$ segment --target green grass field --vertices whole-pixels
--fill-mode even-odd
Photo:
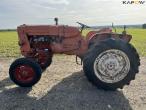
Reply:
[[[20,56],[20,52],[18,44],[18,41],[17,32],[15,31],[10,32],[12,31],[8,32],[0,32],[0,57],[18,57]],[[141,56],[146,56],[146,30],[142,29],[127,29],[127,32],[133,36],[133,38],[131,42],[134,45]],[[118,33],[122,32],[123,29],[117,29]],[[89,30],[85,30],[83,34],[85,35],[88,31]]]
[[[146,56],[146,29],[127,29],[128,34],[131,34],[133,38],[132,38],[131,42],[137,50],[140,55],[142,56]],[[118,29],[118,32],[122,32],[123,29]]]
[[[11,32],[0,32],[0,57],[16,57],[20,56],[20,53],[18,43],[18,39],[16,31],[11,31],[13,32],[9,31]]]

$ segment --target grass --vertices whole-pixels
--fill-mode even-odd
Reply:
[[[140,55],[142,56],[146,56],[146,29],[134,29],[130,28],[132,29],[127,29],[128,34],[131,34],[132,35],[132,39],[131,42],[137,50]],[[123,29],[119,29],[116,31],[121,32],[122,32]]]
[[[9,32],[0,32],[0,57],[16,57],[20,56],[20,53],[18,43],[18,39],[16,31],[11,31],[13,32],[9,31],[11,32],[7,31]]]
[[[20,52],[18,44],[18,39],[17,32],[15,31],[8,31],[4,32],[0,32],[0,57],[18,57],[20,56]],[[146,30],[142,29],[127,29],[127,32],[133,36],[131,43],[133,44],[141,56],[146,56]],[[89,31],[90,30],[85,30],[83,33],[83,35],[86,35]],[[120,33],[124,30],[122,29],[117,29],[117,32]]]

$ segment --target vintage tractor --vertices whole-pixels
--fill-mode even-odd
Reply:
[[[15,60],[10,67],[9,72],[10,77],[13,82],[18,85],[22,87],[30,87],[36,84],[40,80],[42,73],[46,68],[50,66],[54,54],[60,54],[75,55],[83,61],[83,69],[85,74],[90,82],[99,88],[106,90],[115,90],[118,88],[122,89],[124,85],[129,85],[130,81],[135,79],[136,74],[139,70],[140,61],[139,56],[135,48],[129,43],[132,37],[131,35],[126,34],[126,30],[121,34],[113,33],[111,28],[106,28],[94,31],[89,32],[86,37],[82,35],[82,30],[89,27],[81,23],[76,22],[81,25],[81,28],[63,25],[58,25],[56,18],[56,25],[22,25],[17,28],[19,39],[19,43],[21,54],[25,57]]]

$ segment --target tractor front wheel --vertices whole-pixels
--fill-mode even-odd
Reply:
[[[90,82],[91,82],[96,86],[105,90],[117,90],[115,89],[120,88],[122,89],[127,83],[127,86],[130,82],[130,81],[135,79],[136,72],[137,74],[138,72],[138,68],[140,64],[140,60],[135,48],[130,44],[121,40],[109,39],[108,40],[102,41],[96,45],[96,44],[88,51],[83,60],[83,67],[85,74]]]
[[[39,53],[37,57],[31,59],[34,59],[40,66],[43,71],[45,71],[47,68],[48,67],[51,65],[52,61],[53,54],[51,52],[49,53],[43,51]]]
[[[37,63],[30,59],[25,58],[22,58],[18,59],[12,63],[9,70],[9,74],[12,81],[16,84],[22,87],[31,87],[35,84],[40,80],[42,71],[40,66]]]

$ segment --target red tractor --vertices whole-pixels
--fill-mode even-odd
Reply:
[[[60,54],[75,55],[80,58],[83,63],[83,69],[85,74],[90,82],[99,88],[106,90],[115,90],[118,88],[122,89],[124,85],[129,85],[130,81],[135,79],[136,74],[139,70],[140,61],[139,56],[135,48],[129,43],[132,37],[131,35],[126,34],[126,30],[121,34],[114,33],[110,28],[106,28],[95,31],[90,31],[85,38],[82,34],[82,30],[89,27],[83,24],[78,22],[81,26],[81,29],[75,27],[63,25],[58,25],[56,18],[56,25],[22,25],[17,28],[19,39],[19,43],[21,54],[25,57],[15,60],[10,67],[9,72],[10,77],[13,82],[18,85],[22,87],[30,87],[36,84],[40,80],[42,73],[46,68],[50,66],[54,54]]]

